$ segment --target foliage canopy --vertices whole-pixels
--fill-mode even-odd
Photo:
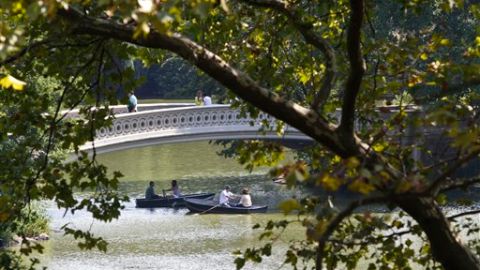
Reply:
[[[480,43],[479,25],[480,9],[476,1],[448,0],[425,1],[421,0],[381,1],[360,0],[320,1],[290,0],[195,0],[191,1],[157,0],[88,1],[84,0],[36,1],[14,0],[0,2],[1,17],[0,27],[1,91],[2,160],[0,221],[9,222],[22,207],[31,200],[54,199],[59,206],[70,210],[87,209],[97,218],[107,220],[117,217],[122,199],[115,192],[120,174],[111,179],[106,178],[106,169],[79,151],[79,146],[94,138],[96,128],[111,124],[112,116],[107,106],[116,103],[115,88],[134,89],[137,85],[132,68],[118,65],[117,59],[127,60],[138,59],[147,65],[163,62],[169,53],[175,53],[229,89],[242,100],[236,105],[254,117],[260,109],[312,137],[319,144],[302,154],[305,160],[276,169],[273,173],[286,175],[290,188],[301,183],[333,192],[345,187],[361,197],[340,210],[333,210],[317,196],[308,195],[282,203],[281,208],[286,212],[298,212],[298,219],[267,223],[262,238],[272,240],[260,249],[252,248],[240,253],[236,261],[239,269],[249,260],[257,262],[271,253],[277,230],[297,221],[306,227],[306,240],[292,243],[284,261],[295,268],[315,264],[316,269],[355,268],[360,260],[371,262],[369,269],[406,269],[417,263],[428,269],[479,269],[478,239],[458,240],[458,230],[471,234],[478,230],[470,217],[463,224],[455,221],[477,210],[448,217],[440,205],[444,200],[443,192],[468,187],[480,181],[475,174],[468,178],[459,176],[458,170],[479,155],[478,98]],[[243,162],[252,166],[281,155],[279,147],[254,142],[240,144],[239,153]],[[360,207],[379,203],[402,211],[395,217],[373,215]],[[87,233],[65,228],[66,232],[86,239],[84,246],[105,248],[105,243]],[[79,200],[72,195],[72,188],[92,188],[96,191],[92,197]],[[61,109],[81,107],[82,118],[65,120]],[[61,152],[73,150],[78,154],[78,161],[66,164],[62,162]],[[411,236],[423,240],[421,247],[412,246]],[[396,107],[382,106],[383,99],[395,102]]]

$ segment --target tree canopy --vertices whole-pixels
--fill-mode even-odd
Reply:
[[[448,217],[441,205],[446,191],[466,188],[480,181],[477,176],[459,177],[457,171],[479,155],[478,98],[480,43],[479,23],[480,11],[477,1],[447,0],[424,1],[420,0],[380,1],[363,0],[317,1],[295,0],[145,0],[97,1],[79,0],[1,1],[0,42],[2,125],[2,160],[0,222],[8,222],[31,200],[54,199],[58,206],[74,211],[86,208],[97,218],[107,220],[117,217],[122,198],[115,194],[119,173],[112,179],[106,178],[106,169],[78,150],[79,146],[93,140],[97,128],[111,124],[112,116],[108,106],[117,103],[115,92],[119,87],[127,91],[139,87],[132,67],[120,65],[118,60],[140,60],[144,65],[161,64],[173,53],[227,88],[241,100],[234,105],[253,116],[261,110],[308,135],[319,144],[305,152],[304,160],[274,169],[274,173],[287,175],[289,187],[305,184],[330,191],[346,188],[361,196],[342,209],[332,211],[319,196],[309,195],[289,200],[279,205],[285,213],[297,213],[298,219],[267,223],[262,238],[271,240],[264,246],[240,252],[236,262],[239,269],[249,260],[257,262],[270,254],[277,230],[297,221],[307,228],[305,241],[292,242],[284,261],[295,268],[314,265],[315,269],[355,268],[361,260],[370,263],[369,269],[406,269],[417,263],[429,269],[480,269],[478,237],[458,238],[459,230],[469,235],[479,230],[470,217],[458,224],[460,218],[479,212],[475,210]],[[276,156],[282,149],[265,142],[240,143],[238,153],[245,164],[257,164],[266,156]],[[396,216],[370,214],[362,206],[380,204],[401,210]],[[88,233],[65,228],[66,232],[86,239],[84,246],[105,248],[105,243]],[[92,188],[96,191],[92,197],[78,201],[72,194],[72,188]],[[81,107],[82,118],[65,119],[62,109]],[[79,155],[74,163],[62,163],[62,153],[73,151]],[[421,247],[413,247],[411,237],[418,237],[422,242]],[[395,106],[384,106],[384,99],[393,100]]]
[[[144,79],[144,83],[135,90],[135,95],[140,98],[164,98],[168,99],[183,98],[193,99],[198,90],[208,91],[210,95],[214,95],[220,100],[225,99],[226,95],[225,88],[209,77],[203,74],[187,62],[180,58],[173,56],[168,58],[160,64],[144,67],[141,62],[138,62],[135,68],[136,75]]]

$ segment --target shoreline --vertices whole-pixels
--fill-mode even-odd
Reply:
[[[39,235],[31,237],[27,237],[23,238],[17,235],[15,235],[9,240],[4,239],[0,239],[0,249],[10,248],[16,246],[21,245],[24,240],[24,239],[29,242],[34,242],[47,241],[51,238],[50,237],[47,233],[40,233]]]

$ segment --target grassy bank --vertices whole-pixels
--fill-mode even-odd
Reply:
[[[29,207],[27,207],[22,210],[20,215],[12,221],[8,223],[0,223],[0,247],[9,245],[8,244],[12,241],[15,236],[23,236],[29,238],[33,238],[45,233],[48,233],[49,229],[49,220],[45,211],[43,208],[37,205],[32,205]]]

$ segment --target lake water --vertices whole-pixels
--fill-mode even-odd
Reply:
[[[119,219],[109,223],[94,222],[90,215],[84,211],[63,217],[63,212],[50,205],[47,210],[52,219],[51,241],[45,242],[46,248],[45,253],[42,257],[43,264],[50,269],[88,270],[109,269],[235,269],[233,251],[237,249],[244,249],[258,244],[257,239],[260,231],[251,229],[257,223],[265,223],[271,219],[279,219],[284,217],[273,210],[266,214],[244,215],[190,215],[186,209],[175,210],[171,209],[136,209],[134,200],[126,204]],[[120,191],[132,198],[142,197],[149,180],[155,180],[157,193],[161,193],[161,188],[168,188],[172,179],[177,179],[183,193],[198,192],[218,192],[228,183],[237,192],[243,187],[250,187],[254,203],[268,204],[270,209],[274,209],[280,200],[293,196],[292,192],[279,185],[273,184],[267,175],[268,169],[264,168],[249,172],[242,168],[235,160],[225,159],[215,153],[221,149],[206,142],[196,142],[170,145],[161,145],[122,151],[100,155],[99,160],[110,168],[121,171],[125,176],[121,181]],[[58,228],[67,223],[76,228],[91,229],[95,234],[109,241],[108,253],[80,250],[72,238],[63,236]],[[276,269],[281,266],[286,245],[281,243],[273,250],[274,255],[260,264],[250,264],[244,269]],[[298,226],[287,231],[284,236],[285,240],[302,238],[304,230]]]

